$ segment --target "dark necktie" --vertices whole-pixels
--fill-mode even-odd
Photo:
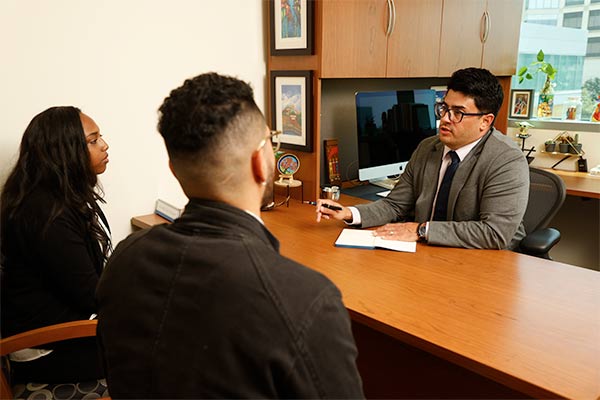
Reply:
[[[450,151],[449,154],[452,159],[446,170],[437,195],[433,220],[438,221],[443,221],[447,220],[448,198],[453,177],[461,161],[455,151]]]

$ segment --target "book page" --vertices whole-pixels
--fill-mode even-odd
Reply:
[[[335,243],[336,246],[346,247],[375,248],[374,242],[375,238],[372,234],[372,230],[347,229],[343,229],[341,233]]]
[[[408,252],[416,252],[416,242],[411,242],[395,240],[389,240],[383,239],[379,237],[374,237],[374,243],[376,247],[378,247],[397,251]]]
[[[335,243],[336,246],[343,247],[366,248],[372,249],[376,247],[397,251],[410,252],[416,252],[416,242],[409,242],[394,240],[387,240],[373,236],[373,230],[369,230],[349,229],[343,229]]]

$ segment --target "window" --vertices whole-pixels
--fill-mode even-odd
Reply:
[[[600,30],[600,10],[592,10],[589,12],[588,29],[591,30]]]
[[[565,13],[563,19],[563,25],[564,27],[581,29],[583,13],[581,12],[574,12],[570,13]]]
[[[595,38],[590,38],[588,39],[586,56],[589,57],[600,57],[600,37],[593,37]]]
[[[567,103],[574,97],[581,99],[582,109],[580,122],[588,122],[596,105],[595,98],[597,94],[589,92],[596,90],[595,82],[600,78],[600,10],[598,6],[600,0],[525,0],[523,7],[517,70],[525,66],[532,67],[533,79],[520,82],[517,76],[513,77],[511,85],[512,89],[531,89],[535,91],[533,99],[533,119],[537,119],[537,110],[540,92],[547,76],[542,72],[535,73],[536,66],[532,66],[540,49],[544,52],[545,58],[558,72],[553,82],[554,98],[551,118],[544,120],[550,130],[553,124],[564,119]],[[597,4],[589,6],[593,2]]]
[[[528,9],[541,9],[558,8],[559,6],[559,0],[527,0],[526,7]]]
[[[526,18],[524,22],[535,24],[553,26],[557,26],[557,16],[553,15],[531,15]]]

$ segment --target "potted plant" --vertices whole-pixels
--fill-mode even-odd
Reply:
[[[547,140],[545,143],[545,151],[548,152],[555,152],[556,150],[556,141],[554,140]]]
[[[559,152],[562,153],[569,153],[571,145],[572,144],[574,139],[567,133],[564,133],[560,138],[559,148]]]
[[[541,72],[547,75],[546,76],[543,87],[540,91],[537,114],[538,118],[547,118],[552,116],[552,112],[554,95],[554,85],[553,81],[556,75],[557,71],[550,63],[544,60],[545,55],[541,48],[537,55],[536,61],[527,66],[522,66],[518,72],[519,82],[520,85],[525,79],[531,80],[536,73]]]
[[[575,134],[575,137],[569,149],[570,153],[575,154],[580,154],[582,150],[582,145],[583,144],[579,143],[579,134]]]

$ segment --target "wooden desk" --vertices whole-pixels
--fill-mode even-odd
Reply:
[[[560,176],[565,183],[568,195],[593,198],[597,198],[600,199],[600,176],[593,176],[588,173],[582,172],[575,172],[550,169],[546,168],[546,170]]]
[[[315,222],[314,207],[292,201],[289,208],[283,207],[262,214],[265,223],[280,241],[282,254],[326,274],[340,289],[345,303],[354,321],[380,335],[370,341],[398,343],[418,355],[410,359],[409,366],[397,367],[406,361],[386,346],[383,351],[389,363],[361,368],[361,357],[369,357],[368,345],[358,337],[359,362],[367,396],[373,388],[368,381],[375,375],[382,381],[400,382],[418,379],[410,372],[418,370],[419,365],[427,365],[422,371],[429,386],[439,385],[438,380],[450,376],[456,386],[466,387],[459,380],[470,382],[463,371],[449,375],[448,370],[433,370],[423,360],[434,358],[527,395],[540,398],[559,397],[578,399],[596,399],[600,397],[600,273],[589,270],[506,251],[456,249],[418,245],[416,253],[400,253],[391,251],[336,248],[333,244],[344,224],[337,221]],[[485,390],[474,397],[510,396],[502,392],[490,392]],[[342,204],[355,204],[361,200],[342,196]],[[438,392],[452,397],[447,386],[441,386]],[[401,397],[398,391],[390,395]],[[373,397],[387,395],[380,392]]]
[[[162,217],[156,214],[146,214],[148,215],[139,216],[131,218],[131,225],[136,229],[145,229],[153,226],[162,224],[166,223],[170,223],[169,221]]]

